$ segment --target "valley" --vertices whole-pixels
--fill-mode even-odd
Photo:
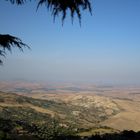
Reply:
[[[34,136],[37,131],[30,128],[35,127],[39,128],[46,125],[51,126],[54,121],[56,121],[58,127],[63,130],[64,129],[68,131],[66,133],[82,136],[90,136],[96,134],[117,133],[126,130],[132,130],[136,132],[140,131],[140,98],[139,96],[140,88],[136,87],[130,87],[126,88],[122,87],[121,88],[115,87],[101,86],[103,87],[95,86],[82,86],[80,85],[76,86],[72,85],[68,86],[68,85],[47,86],[35,84],[24,84],[24,85],[20,83],[13,86],[11,84],[4,86],[4,84],[0,85],[1,89],[0,94],[0,115],[2,120],[8,120],[12,121],[15,125],[14,130],[19,131],[31,133],[32,129]],[[48,128],[44,128],[46,129],[42,131],[48,131]],[[42,133],[40,134],[42,138]],[[26,127],[24,126],[26,123]]]

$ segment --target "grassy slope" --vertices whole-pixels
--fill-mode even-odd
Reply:
[[[100,103],[98,103],[90,104],[94,101],[89,101],[88,102],[89,98],[81,97],[79,96],[77,100],[77,97],[70,102],[66,102],[68,103],[62,101],[60,102],[49,100],[45,100],[35,99],[19,95],[14,94],[0,93],[0,108],[8,108],[14,112],[16,110],[24,110],[29,110],[33,112],[33,111],[39,113],[43,115],[45,115],[45,114],[50,117],[58,116],[62,122],[63,123],[76,125],[74,126],[79,127],[92,127],[96,125],[100,122],[105,120],[109,117],[115,114],[115,109],[110,110],[110,108],[108,107],[104,108],[104,105],[96,106],[94,106]],[[110,111],[111,111],[111,113],[107,113]],[[101,100],[97,101],[100,102],[100,101]]]
[[[36,123],[41,124],[52,119],[52,117],[57,117],[55,118],[59,119],[60,123],[64,125],[71,125],[83,131],[82,129],[87,132],[83,132],[79,133],[79,135],[84,136],[93,134],[98,133],[111,133],[115,131],[116,131],[116,129],[120,130],[127,129],[132,129],[136,131],[138,131],[140,127],[140,118],[139,120],[140,112],[140,103],[127,100],[125,100],[115,99],[110,102],[111,101],[107,99],[109,98],[104,98],[94,97],[93,99],[89,96],[84,97],[86,96],[76,95],[78,96],[70,95],[72,96],[67,95],[68,98],[65,97],[68,100],[64,102],[62,100],[54,99],[54,97],[50,99],[47,96],[48,100],[44,100],[36,99],[15,94],[5,93],[0,92],[0,116],[4,118],[15,120],[25,120],[31,123]],[[119,113],[114,113],[112,112],[114,111],[109,109],[114,107],[115,108],[119,106],[122,110],[121,109]],[[103,107],[104,105],[101,101],[106,103],[106,106],[110,108],[105,108]],[[100,126],[109,126],[105,128],[101,127],[100,129]],[[95,105],[90,103],[95,102]],[[96,126],[98,127],[96,128],[92,128]],[[63,100],[64,98],[65,95],[63,95]],[[113,128],[115,129],[110,129]]]

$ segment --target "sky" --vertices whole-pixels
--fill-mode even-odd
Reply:
[[[81,28],[76,14],[72,25],[70,16],[68,15],[62,27],[61,15],[56,18],[55,22],[53,22],[53,18],[45,6],[40,7],[36,13],[36,2],[28,2],[24,5],[20,6],[10,4],[7,0],[2,0],[0,6],[0,34],[10,34],[19,37],[24,42],[30,46],[31,50],[26,49],[25,47],[24,52],[20,52],[17,48],[13,48],[12,53],[7,52],[6,58],[1,58],[5,64],[0,67],[0,80],[12,81],[14,80],[43,81],[47,82],[51,81],[64,82],[87,82],[111,84],[136,84],[140,85],[140,0],[91,0],[92,6],[92,17],[88,11],[82,11],[82,23]]]

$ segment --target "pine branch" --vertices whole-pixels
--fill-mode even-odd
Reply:
[[[5,56],[6,52],[6,50],[10,51],[11,52],[13,47],[17,47],[18,48],[22,51],[23,51],[23,47],[25,47],[29,48],[29,46],[22,42],[22,40],[14,36],[12,36],[8,34],[3,34],[5,35],[1,34],[0,35],[0,56]],[[2,60],[0,60],[0,63],[2,63]]]
[[[74,14],[76,13],[79,19],[80,24],[81,22],[81,11],[84,10],[89,10],[90,13],[92,13],[92,11],[91,4],[89,0],[39,0],[38,4],[37,9],[42,5],[43,5],[43,4],[47,6],[48,10],[50,10],[51,11],[53,16],[54,16],[54,20],[55,18],[55,17],[61,13],[62,13],[62,22],[63,24],[65,17],[66,19],[67,11],[68,10],[70,10],[72,20],[73,22]]]
[[[15,3],[19,5],[24,4],[26,2],[26,0],[9,0],[12,4],[15,4]],[[8,1],[8,0],[7,0]]]
[[[70,14],[73,22],[74,14],[78,14],[77,15],[79,19],[80,25],[81,23],[81,11],[85,10],[89,10],[90,13],[92,13],[91,3],[90,0],[38,0],[37,9],[38,11],[38,8],[42,5],[48,6],[47,7],[47,9],[50,10],[54,18],[54,20],[56,16],[60,14],[62,14],[62,23],[63,23],[65,18],[66,18],[67,12],[69,9],[70,13]],[[25,3],[27,1],[32,1],[30,0],[6,0],[9,1],[13,4],[16,4],[21,5]]]

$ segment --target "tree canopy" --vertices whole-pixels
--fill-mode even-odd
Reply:
[[[81,11],[85,10],[89,10],[90,13],[92,13],[91,3],[90,0],[38,0],[37,5],[37,11],[39,7],[43,5],[46,5],[46,7],[52,14],[53,18],[54,18],[60,14],[62,14],[62,25],[66,16],[68,11],[70,11],[70,15],[72,19],[72,23],[75,13],[78,17],[80,25],[81,23]],[[6,34],[0,34],[0,56],[5,56],[6,54],[6,50],[11,51],[12,49],[12,47],[16,47],[23,51],[23,47],[27,47],[30,48],[24,43],[23,43],[21,39],[12,35]],[[8,1],[12,4],[22,5],[28,1],[32,1],[30,0],[5,0]],[[2,64],[2,60],[0,58],[0,64]]]

